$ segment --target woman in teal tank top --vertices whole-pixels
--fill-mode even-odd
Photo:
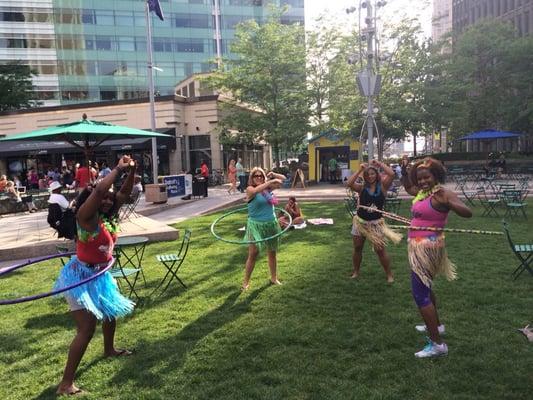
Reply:
[[[280,232],[280,227],[274,210],[277,200],[273,194],[272,190],[280,187],[285,177],[285,176],[271,172],[267,175],[262,168],[256,167],[251,170],[246,191],[246,200],[248,204],[248,218],[245,236],[245,240],[259,241],[275,235]],[[267,241],[249,245],[242,290],[247,290],[250,284],[249,281],[255,265],[260,248],[266,247],[271,278],[271,283],[277,285],[281,284],[277,276],[277,262],[276,255],[279,245],[279,235],[278,237]]]

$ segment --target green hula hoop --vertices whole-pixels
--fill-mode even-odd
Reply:
[[[225,218],[231,215],[248,209],[247,207],[243,207],[238,209],[228,212],[217,218],[211,225],[211,232],[216,239],[227,243],[243,245],[261,243],[278,237],[287,232],[290,227],[292,223],[292,218],[290,214],[285,210],[281,208],[275,207],[275,210],[278,210],[284,213],[289,219],[289,223],[285,229],[276,234],[266,238],[259,240],[242,240],[240,241],[236,240],[226,239],[222,237],[215,232],[215,225]]]

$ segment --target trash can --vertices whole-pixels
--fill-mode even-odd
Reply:
[[[193,176],[192,187],[192,196],[195,197],[206,197],[208,196],[207,189],[207,185],[208,181],[205,177],[199,176],[195,176],[194,178]]]
[[[166,203],[168,199],[167,190],[167,184],[146,184],[145,187],[145,201],[155,203]]]

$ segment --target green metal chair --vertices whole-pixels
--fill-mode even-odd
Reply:
[[[159,295],[162,295],[169,287],[173,279],[177,280],[185,289],[187,287],[177,274],[187,255],[190,243],[190,239],[192,234],[192,230],[186,229],[179,249],[177,253],[163,254],[156,255],[156,260],[162,264],[166,268],[167,272],[159,284],[152,292],[153,295],[157,291],[164,285],[164,286]],[[165,283],[169,277],[168,283]]]
[[[512,239],[510,235],[508,223],[504,219],[503,224],[503,228],[510,246],[513,252],[520,262],[520,265],[513,271],[512,275],[516,280],[526,269],[533,277],[533,270],[531,267],[533,260],[533,243],[527,244],[515,244]]]
[[[527,195],[527,190],[523,191],[519,190],[503,190],[501,194],[501,198],[506,209],[505,217],[515,217],[513,216],[519,217],[519,213],[521,212],[524,218],[527,219],[526,211],[527,203],[524,201]]]
[[[494,214],[494,216],[499,217],[498,211],[497,211],[496,207],[502,203],[499,197],[492,197],[488,195],[485,189],[479,189],[476,197],[479,202],[482,206],[484,210],[483,211],[482,216],[490,216]]]

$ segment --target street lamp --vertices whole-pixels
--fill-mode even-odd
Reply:
[[[365,22],[366,26],[362,31],[360,26],[360,39],[366,42],[366,67],[357,74],[357,82],[361,95],[367,98],[366,118],[368,149],[368,157],[371,161],[374,157],[374,147],[373,145],[375,120],[374,115],[374,97],[379,95],[381,87],[381,74],[374,74],[374,60],[378,58],[374,55],[375,49],[377,28],[375,22],[374,8],[383,7],[387,2],[383,0],[379,0],[376,2],[372,0],[359,0],[359,20],[361,20],[361,9],[366,7],[366,13]],[[346,9],[347,14],[357,11],[357,7],[351,7]],[[360,49],[360,59],[363,59],[362,49]]]

